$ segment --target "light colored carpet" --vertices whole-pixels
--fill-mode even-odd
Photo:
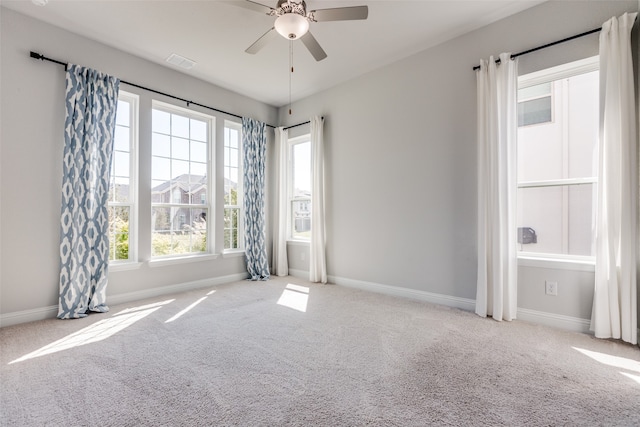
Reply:
[[[0,329],[1,425],[6,426],[218,426],[231,425],[246,426],[423,426],[432,425],[473,426],[640,425],[640,351],[637,347],[517,321],[499,323],[468,312],[331,285],[310,284],[295,278],[276,278],[267,282],[241,282],[113,307],[110,312],[78,320],[49,320]],[[284,291],[289,283],[303,287]]]

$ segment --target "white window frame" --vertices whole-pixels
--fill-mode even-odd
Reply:
[[[518,77],[518,90],[524,88],[575,76],[599,70],[599,56],[595,56],[524,75]],[[548,267],[552,264],[556,269],[560,265],[562,269],[593,271],[595,260],[595,256],[585,256],[564,254],[542,253],[523,251],[518,251],[517,254],[519,266],[542,267]],[[593,177],[571,178],[552,180],[531,181],[517,182],[517,188],[537,188],[591,184],[595,185],[593,192],[597,192],[598,176]],[[593,199],[593,212],[595,212],[597,200]],[[552,105],[552,121],[554,120],[553,107]]]
[[[242,124],[234,121],[224,120],[224,131],[223,152],[228,147],[227,134],[227,129],[232,129],[238,131],[239,135],[238,154],[238,171],[237,194],[237,205],[224,204],[223,209],[223,218],[225,209],[238,209],[238,234],[237,238],[238,248],[225,248],[223,240],[223,253],[227,254],[237,252],[244,252],[244,181],[243,183],[244,175],[243,162],[244,156],[242,144]],[[226,160],[226,155],[223,154],[223,167],[225,171],[227,167]],[[223,236],[226,229],[223,224]],[[222,176],[224,188],[224,172]]]
[[[159,207],[196,209],[201,208],[207,210],[206,236],[206,247],[204,252],[191,252],[179,254],[153,255],[153,220],[151,220],[150,251],[150,262],[156,265],[163,265],[170,263],[184,261],[191,261],[215,257],[215,227],[212,225],[215,223],[214,184],[215,168],[213,160],[213,150],[215,150],[215,137],[216,117],[156,100],[152,100],[152,112],[156,110],[189,118],[207,122],[207,192],[205,204],[197,203],[155,203],[151,200],[151,215],[153,212],[153,208]],[[153,138],[153,125],[150,133]],[[153,160],[153,147],[150,156]],[[173,200],[173,194],[171,193],[170,199]]]
[[[139,113],[139,96],[135,94],[120,90],[118,94],[118,100],[129,103],[129,202],[108,202],[108,208],[117,207],[129,207],[128,257],[129,256],[127,260],[109,260],[110,270],[124,269],[138,262],[138,158],[138,145],[139,125],[138,121]]]
[[[287,240],[295,242],[310,242],[310,238],[306,238],[294,236],[294,227],[295,227],[292,209],[293,203],[297,201],[307,201],[311,204],[311,194],[308,198],[294,197],[293,192],[294,191],[293,184],[294,179],[293,162],[293,149],[295,145],[306,143],[311,143],[310,134],[307,134],[291,138],[288,140],[287,151]],[[309,166],[311,170],[311,163]]]

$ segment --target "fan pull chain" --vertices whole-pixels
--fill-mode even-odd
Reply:
[[[289,64],[290,68],[289,79],[289,115],[293,114],[292,113],[291,104],[292,82],[292,75],[294,71],[293,62],[293,41],[290,41]]]

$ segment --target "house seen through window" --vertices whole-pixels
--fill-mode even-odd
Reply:
[[[289,237],[294,240],[309,240],[311,231],[311,146],[309,134],[304,136],[290,139],[289,144],[288,157],[289,163],[288,184],[289,200],[288,207],[289,229]]]
[[[201,253],[209,252],[209,244],[212,240],[209,235],[213,228],[207,225],[211,208],[209,202],[211,167],[209,155],[214,123],[213,117],[154,101],[152,116],[152,257]]]
[[[599,109],[599,84],[598,61],[596,57],[519,77],[517,153],[518,189],[517,202],[518,244],[519,253],[530,253],[567,258],[594,257],[593,233],[597,184],[597,165]]]

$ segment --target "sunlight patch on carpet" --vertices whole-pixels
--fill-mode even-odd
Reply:
[[[302,286],[291,284],[287,284],[287,285],[279,299],[277,304],[302,312],[306,312],[308,299],[309,289],[310,288]]]
[[[206,299],[207,299],[207,296],[204,296],[188,306],[169,319],[164,322],[166,323],[170,323],[176,320],[191,310],[200,303]]]
[[[174,301],[174,299],[164,301],[143,306],[126,309],[118,313],[114,314],[111,318],[102,320],[24,356],[21,357],[9,363],[11,364],[46,355],[97,342],[104,340],[123,330],[157,310],[163,306]]]
[[[591,351],[584,349],[573,347],[571,347],[575,350],[603,364],[610,366],[635,372],[640,373],[640,362],[630,359],[617,356],[613,356],[603,353]]]

